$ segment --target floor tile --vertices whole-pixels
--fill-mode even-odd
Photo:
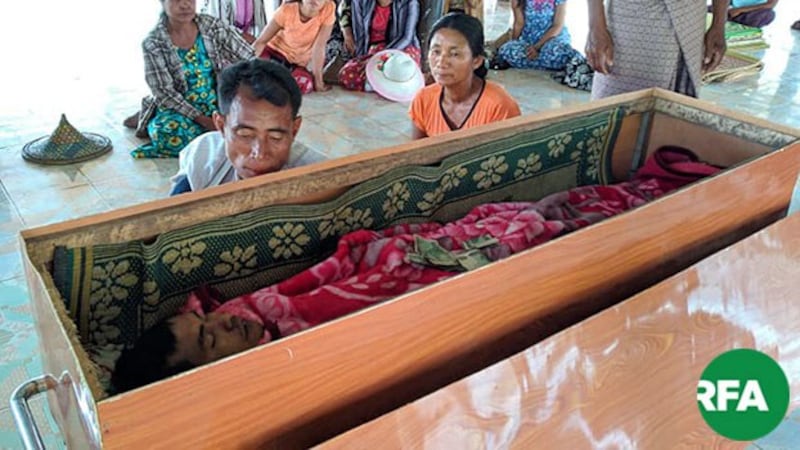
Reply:
[[[24,161],[21,157],[21,153],[19,149],[4,153],[4,158],[0,158],[0,179],[11,199],[16,203],[24,196],[33,192],[47,192],[54,189],[85,185],[89,181],[75,165],[57,166],[45,166]]]
[[[385,126],[361,114],[349,110],[336,114],[331,114],[324,116],[324,121],[321,121],[320,126],[329,131],[339,135],[344,136],[351,141],[358,141],[364,139],[370,139],[382,136],[384,130],[392,131]]]
[[[29,191],[14,197],[14,201],[27,228],[58,222],[103,212],[110,209],[109,205],[90,184],[83,184],[77,186],[73,186],[59,189],[55,188],[41,191]]]
[[[3,350],[0,354],[0,398],[4,399],[0,406],[0,448],[21,448],[11,414],[7,402],[13,390],[29,379],[43,374],[40,352],[41,347],[34,323],[34,319],[24,278],[20,277],[11,280],[0,282],[0,346]],[[37,396],[30,403],[36,423],[40,428],[43,437],[49,448],[64,448],[63,443],[59,444],[57,427],[49,413],[45,412],[46,404],[46,396]]]
[[[337,157],[343,154],[352,154],[355,152],[353,142],[341,135],[330,131],[322,127],[321,122],[325,119],[321,119],[315,122],[308,121],[302,125],[297,137],[298,140],[308,147],[324,155],[329,158]]]
[[[11,235],[0,235],[0,281],[16,278],[24,275],[21,256],[19,239],[15,233]]]
[[[796,409],[785,418],[778,427],[766,436],[755,441],[747,450],[794,450],[800,447],[800,418],[800,409]]]
[[[19,278],[0,282],[0,341],[0,347],[4,349],[0,356],[0,398],[8,399],[12,391],[24,381],[42,373],[41,361],[39,355],[39,342],[34,325],[33,311],[30,304],[24,278]],[[3,402],[4,408],[8,404]]]
[[[332,110],[335,106],[335,102],[332,96],[316,93],[304,95],[301,104],[301,114],[304,119],[312,117],[331,113]]]
[[[30,404],[33,414],[35,420],[39,429],[44,445],[47,450],[65,449],[66,446],[61,437],[56,424],[49,414],[44,412],[44,406],[45,400],[39,398],[31,401]],[[22,448],[22,443],[11,413],[9,409],[0,409],[0,450],[18,450]]]

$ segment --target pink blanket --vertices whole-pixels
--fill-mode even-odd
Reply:
[[[550,195],[537,202],[496,203],[479,205],[463,218],[451,223],[404,224],[379,231],[359,230],[342,237],[334,254],[318,264],[282,282],[230,300],[221,304],[205,295],[191,294],[183,311],[195,309],[217,310],[261,323],[274,322],[285,336],[445,279],[459,273],[538,245],[561,235],[634,208],[698,179],[719,172],[719,168],[700,162],[694,154],[684,149],[666,147],[653,154],[631,181],[608,186],[585,186]]]

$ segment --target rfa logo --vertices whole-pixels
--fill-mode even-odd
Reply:
[[[738,349],[729,351],[718,356],[706,367],[698,383],[697,392],[697,400],[700,411],[707,424],[716,432],[730,439],[745,441],[757,439],[767,434],[777,427],[787,411],[789,402],[789,386],[787,378],[779,365],[766,354],[751,349]]]
[[[740,380],[734,379],[732,380],[718,380],[715,386],[713,382],[706,380],[700,380],[698,387],[697,399],[705,410],[710,411],[728,411],[728,407],[729,401],[738,400],[735,410],[741,412],[753,407],[760,411],[766,412],[769,410],[760,386],[757,380],[748,380],[745,384],[743,392],[739,396]],[[716,395],[716,403],[712,402]]]

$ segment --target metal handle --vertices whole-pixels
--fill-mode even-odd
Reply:
[[[10,398],[10,404],[11,410],[15,423],[26,450],[44,450],[45,448],[41,435],[35,422],[32,413],[28,404],[28,400],[34,396],[56,387],[58,382],[54,376],[47,374],[27,381],[15,389]]]

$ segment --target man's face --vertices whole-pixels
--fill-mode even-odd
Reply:
[[[232,315],[219,313],[208,313],[203,316],[193,312],[177,315],[170,320],[170,327],[176,339],[176,350],[168,359],[168,364],[174,365],[182,361],[187,361],[194,365],[199,366],[231,355],[255,347],[263,336],[264,328],[258,323],[244,320]]]
[[[301,117],[293,118],[290,104],[280,107],[272,104],[265,100],[254,98],[248,88],[240,88],[231,105],[229,113],[225,116],[215,113],[214,118],[217,129],[221,131],[225,140],[227,155],[240,178],[244,179],[277,171],[283,168],[288,161],[293,140],[299,130],[301,122]]]

